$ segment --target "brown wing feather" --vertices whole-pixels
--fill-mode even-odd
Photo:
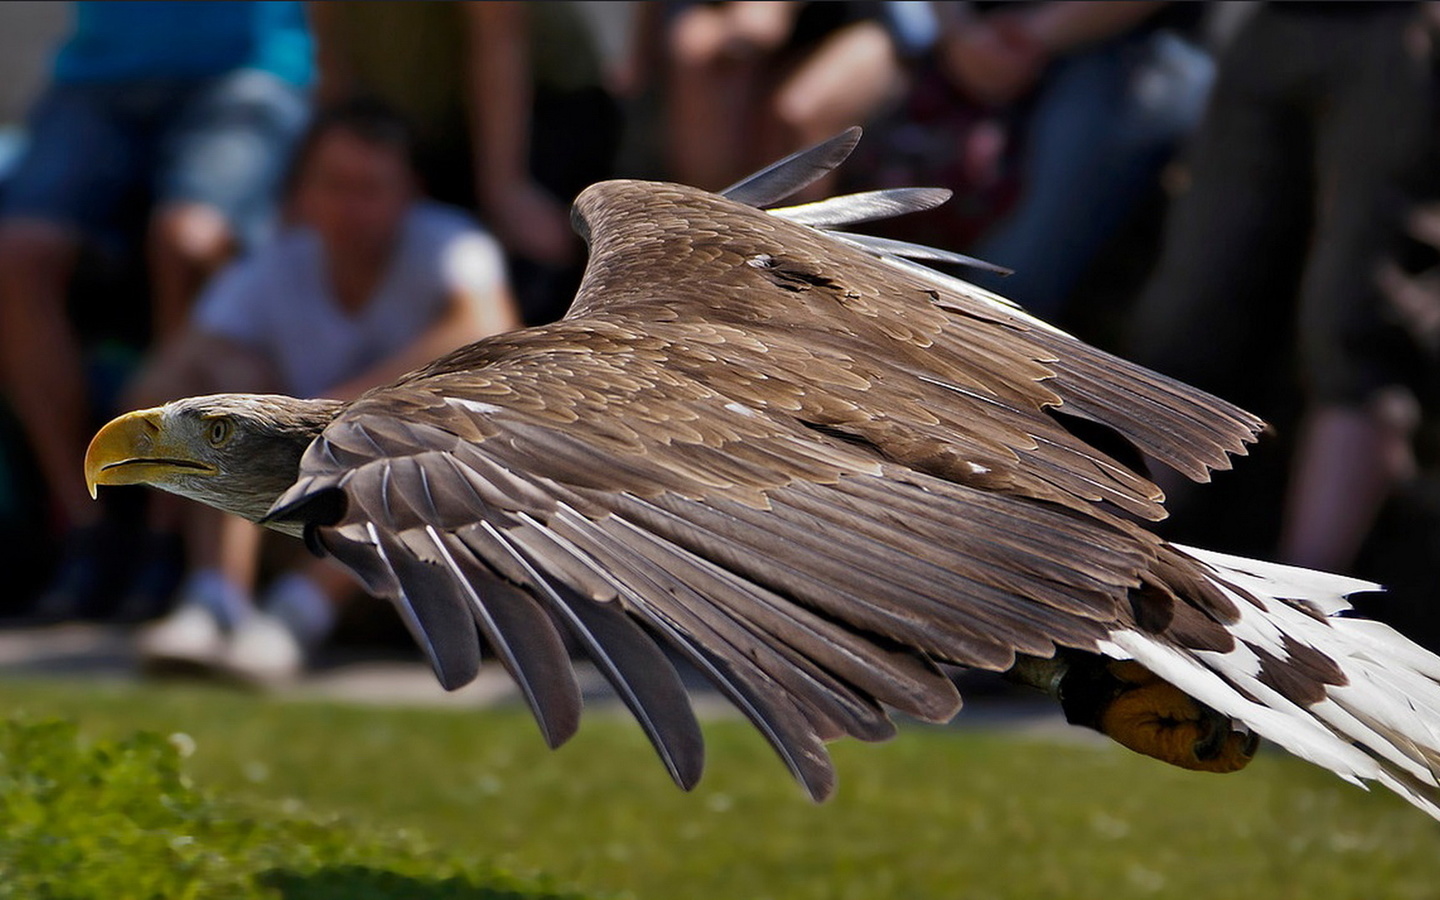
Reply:
[[[1265,426],[1260,419],[1208,394],[1100,351],[1029,317],[971,285],[912,266],[897,267],[782,218],[682,186],[621,181],[598,185],[583,194],[575,206],[590,226],[594,259],[575,305],[575,316],[675,328],[696,341],[722,341],[730,366],[773,375],[786,364],[805,366],[800,378],[831,387],[825,375],[852,372],[881,392],[866,406],[900,420],[891,429],[905,437],[905,426],[931,425],[916,409],[944,409],[966,419],[962,428],[941,430],[942,442],[990,439],[1009,448],[1026,442],[998,409],[1016,409],[1025,421],[1018,431],[1072,445],[1067,433],[1034,413],[1050,405],[1107,424],[1156,458],[1199,480],[1213,468],[1229,468],[1229,455],[1243,452]],[[1122,491],[1157,519],[1161,514],[1154,485],[1127,484]],[[860,387],[842,377],[837,396],[811,401],[833,407]],[[776,344],[793,350],[788,359],[768,367],[754,353],[772,353]],[[728,342],[727,326],[749,339]]]

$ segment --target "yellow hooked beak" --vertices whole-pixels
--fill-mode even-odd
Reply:
[[[195,459],[194,450],[167,433],[163,427],[160,407],[127,413],[109,422],[93,438],[87,450],[84,466],[87,486],[93,500],[100,485],[161,484],[175,473],[214,474],[218,471],[213,465]]]

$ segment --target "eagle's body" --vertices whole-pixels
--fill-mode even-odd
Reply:
[[[690,660],[755,722],[814,797],[828,795],[834,778],[822,742],[844,735],[876,740],[894,732],[884,706],[928,720],[948,720],[961,702],[942,665],[1043,670],[1064,691],[1067,666],[1078,672],[1067,711],[1154,755],[1197,768],[1236,769],[1254,748],[1240,731],[1258,732],[1353,781],[1379,780],[1439,818],[1434,767],[1440,759],[1440,661],[1380,624],[1338,615],[1361,582],[1173,547],[1135,523],[1163,517],[1162,497],[1130,449],[1201,481],[1257,436],[1264,423],[1227,403],[1089,347],[977,288],[896,258],[896,246],[821,229],[934,202],[924,191],[844,199],[768,213],[759,209],[848,153],[853,134],[790,160],[721,196],[675,185],[620,180],[591,187],[575,205],[592,257],[572,312],[558,323],[480,341],[347,405],[280,398],[197,398],[117,420],[97,437],[87,464],[92,482],[147,481],[300,533],[396,604],[447,688],[474,678],[483,642],[511,672],[552,746],[576,729],[581,701],[557,622],[574,635],[634,711],[678,783],[693,785],[703,764],[699,731],[663,644]],[[269,462],[267,487],[226,484],[255,454],[226,449],[254,430],[237,407],[286,408],[287,431],[254,439],[307,448],[295,471]],[[195,433],[228,415],[235,436],[192,442],[194,459],[170,476],[156,468],[182,451],[136,449],[137,435]],[[1099,683],[1100,699],[1077,715],[1075,696]],[[1109,676],[1103,659],[1138,663]]]

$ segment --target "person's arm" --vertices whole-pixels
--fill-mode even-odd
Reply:
[[[1424,254],[1422,263],[1417,264],[1407,259],[1404,266],[1396,255],[1389,256],[1380,263],[1376,278],[1384,299],[1416,341],[1431,354],[1440,354],[1440,265],[1429,264],[1440,251],[1440,204],[1419,206],[1410,213],[1407,224],[1408,236]],[[1411,256],[1420,256],[1418,252],[1412,251]]]
[[[1016,27],[1007,29],[997,26],[999,15],[982,17],[966,12],[947,15],[937,47],[937,56],[945,73],[954,85],[976,102],[993,107],[1002,107],[1014,102],[1026,94],[1043,74],[1048,58],[1039,42],[1029,38]]]
[[[657,83],[663,71],[664,8],[660,3],[643,3],[634,5],[626,40],[624,53],[607,70],[605,76],[606,88],[617,98],[638,97]]]
[[[781,49],[792,33],[804,2],[776,2],[769,0],[733,0],[720,6],[727,28],[726,40],[729,52],[740,58],[770,55]]]
[[[1003,106],[1018,100],[1034,87],[1052,59],[1123,33],[1155,13],[1165,3],[1146,0],[1069,0],[1024,6],[1014,11],[1004,9],[984,16],[976,15],[968,6],[940,5],[944,34],[939,49],[941,61],[954,83],[976,100],[992,106]]]
[[[1122,34],[1154,14],[1167,4],[1150,0],[1066,0],[1066,2],[1049,2],[996,16],[1017,20],[1027,37],[1035,42],[1051,57],[1063,55],[1081,47]]]
[[[355,90],[356,78],[345,51],[338,21],[341,10],[336,3],[311,1],[306,4],[307,19],[314,47],[316,70],[315,96],[318,106],[334,105],[350,96]]]
[[[226,335],[207,332],[192,326],[178,334],[147,360],[125,388],[123,402],[130,408],[142,408],[160,405],[182,397],[224,392],[277,392],[283,389],[273,364],[262,351]]]
[[[531,178],[529,160],[533,86],[530,68],[529,23],[523,4],[512,2],[462,3],[467,41],[465,72],[473,150],[477,198],[487,220],[505,246],[520,256],[555,265],[565,264],[575,259],[579,249],[564,206]]]
[[[493,326],[495,322],[509,320],[503,315],[495,315],[489,324],[472,312],[475,302],[456,293],[444,312],[413,342],[398,352],[356,376],[326,391],[325,396],[341,400],[354,399],[369,389],[389,383],[447,353],[481,338],[509,328]],[[514,307],[508,291],[501,297],[491,298],[491,303],[501,303]],[[519,327],[518,314],[509,327]]]
[[[126,400],[133,408],[158,405],[187,395],[241,391],[274,392],[283,388],[273,361],[266,352],[266,335],[272,326],[266,300],[273,295],[267,265],[272,258],[263,247],[254,254],[223,269],[203,290],[181,331],[152,352],[126,388]]]
[[[503,260],[492,238],[473,232],[454,239],[443,255],[447,292],[446,303],[434,321],[410,344],[356,376],[328,390],[326,396],[343,400],[351,399],[376,386],[386,384],[450,351],[485,337],[518,328],[522,323],[518,308],[505,278]]]

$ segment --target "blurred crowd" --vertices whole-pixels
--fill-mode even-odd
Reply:
[[[860,123],[868,132],[853,160],[802,198],[881,187],[936,184],[956,192],[947,206],[875,230],[971,254],[1016,270],[1011,277],[961,272],[1095,343],[1242,404],[1276,427],[1251,459],[1201,491],[1156,472],[1171,499],[1167,536],[1220,549],[1379,578],[1396,588],[1374,607],[1433,647],[1440,518],[1434,415],[1440,348],[1440,205],[1433,6],[1419,3],[893,2],[521,3],[79,2],[21,130],[24,148],[0,175],[0,614],[15,622],[97,619],[134,623],[141,656],[157,670],[200,667],[267,684],[295,677],[355,604],[345,574],[240,520],[141,490],[87,496],[80,459],[94,427],[116,413],[202,392],[257,391],[349,398],[478,337],[562,316],[585,265],[567,205],[588,183],[614,176],[668,179],[717,190],[787,153]]]

